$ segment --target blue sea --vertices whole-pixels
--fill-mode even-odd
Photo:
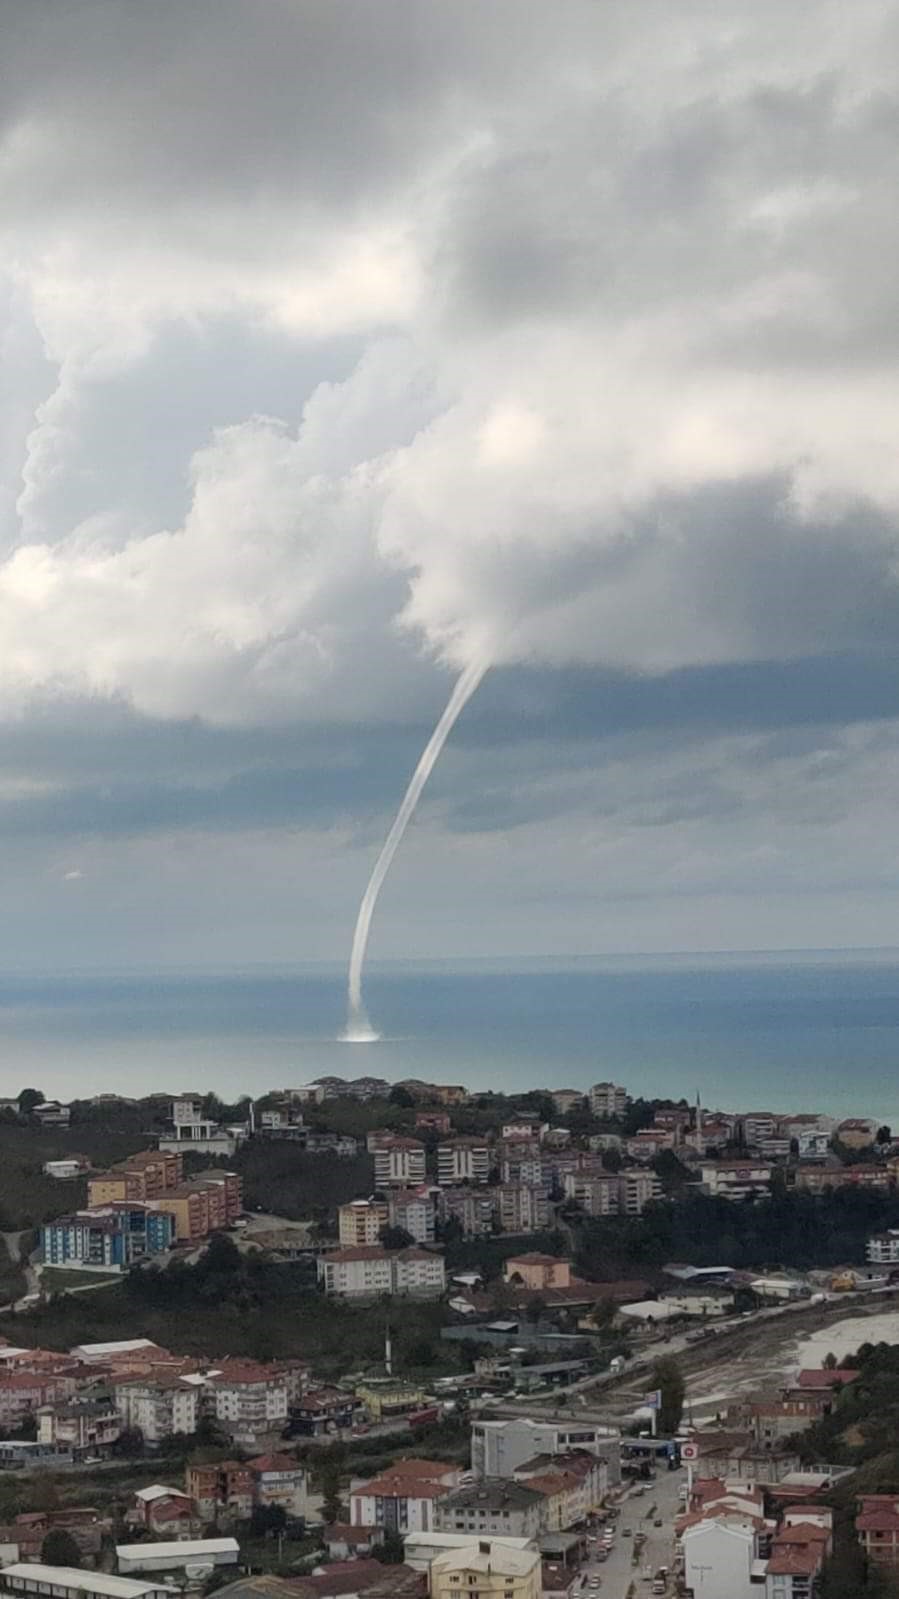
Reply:
[[[706,1106],[870,1114],[899,1125],[899,950],[876,951],[519,962],[371,965],[365,995],[380,1041],[365,1045],[340,1042],[346,1011],[344,969],[325,966],[192,974],[155,973],[22,975],[0,979],[0,1093],[10,1094],[29,1084],[55,1096],[215,1088],[224,1098],[306,1082],[321,1074],[415,1077],[508,1091],[544,1086],[584,1087],[610,1077],[637,1094],[694,1098],[699,1091]]]

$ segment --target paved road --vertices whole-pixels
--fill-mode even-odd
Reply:
[[[579,1592],[586,1599],[595,1591],[598,1599],[624,1599],[633,1581],[639,1596],[650,1596],[652,1581],[642,1579],[646,1569],[653,1575],[662,1565],[672,1568],[674,1555],[673,1522],[680,1509],[678,1490],[686,1480],[686,1470],[669,1471],[661,1469],[654,1483],[647,1483],[642,1497],[630,1492],[623,1501],[616,1527],[614,1548],[605,1562],[592,1559],[584,1569],[582,1586]],[[647,1537],[637,1565],[633,1564],[633,1534],[646,1531]],[[591,1590],[589,1584],[595,1574],[600,1580],[599,1590]],[[668,1593],[674,1594],[673,1580],[669,1579]],[[654,1526],[655,1519],[663,1520],[661,1529]],[[625,1529],[630,1529],[630,1536],[625,1536]]]

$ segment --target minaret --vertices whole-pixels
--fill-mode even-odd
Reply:
[[[695,1147],[699,1153],[702,1153],[702,1111],[700,1091],[697,1088],[695,1114],[694,1137]]]
[[[388,1322],[385,1333],[385,1369],[388,1377],[392,1377],[392,1347],[389,1323]]]

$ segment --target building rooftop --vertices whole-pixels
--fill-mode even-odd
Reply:
[[[134,1561],[142,1556],[156,1560],[183,1556],[185,1562],[201,1560],[204,1555],[229,1554],[239,1555],[239,1543],[232,1537],[180,1540],[161,1542],[144,1542],[116,1545],[116,1558]]]
[[[536,1549],[518,1549],[510,1547],[508,1542],[488,1539],[473,1539],[470,1544],[458,1549],[449,1550],[436,1556],[431,1569],[442,1573],[456,1571],[479,1572],[511,1577],[524,1577],[530,1574],[540,1562],[540,1556]]]
[[[159,1583],[141,1581],[90,1570],[47,1565],[36,1562],[16,1562],[4,1567],[1,1574],[4,1581],[25,1581],[37,1588],[38,1583],[47,1585],[45,1591],[50,1592],[59,1587],[83,1591],[92,1595],[108,1596],[108,1599],[143,1599],[154,1594],[177,1594],[178,1590]]]
[[[456,1511],[463,1510],[495,1510],[527,1509],[539,1502],[544,1495],[527,1485],[503,1478],[485,1478],[476,1483],[462,1486],[447,1492],[444,1501],[446,1508]]]

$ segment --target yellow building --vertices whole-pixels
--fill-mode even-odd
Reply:
[[[355,1395],[365,1406],[371,1420],[376,1423],[396,1415],[408,1412],[424,1405],[426,1397],[425,1391],[417,1385],[398,1379],[381,1379],[355,1386]]]
[[[458,1599],[476,1592],[479,1599],[541,1599],[541,1561],[537,1549],[514,1549],[497,1540],[482,1539],[458,1549],[448,1550],[434,1559],[430,1568],[431,1599]]]
[[[388,1208],[386,1202],[371,1198],[355,1200],[339,1207],[338,1215],[339,1227],[339,1237],[341,1248],[374,1246],[380,1242],[380,1232],[388,1223]]]
[[[526,1288],[537,1291],[553,1288],[567,1288],[571,1286],[570,1261],[535,1252],[507,1259],[504,1266],[504,1280],[508,1283],[513,1283],[517,1280]]]

